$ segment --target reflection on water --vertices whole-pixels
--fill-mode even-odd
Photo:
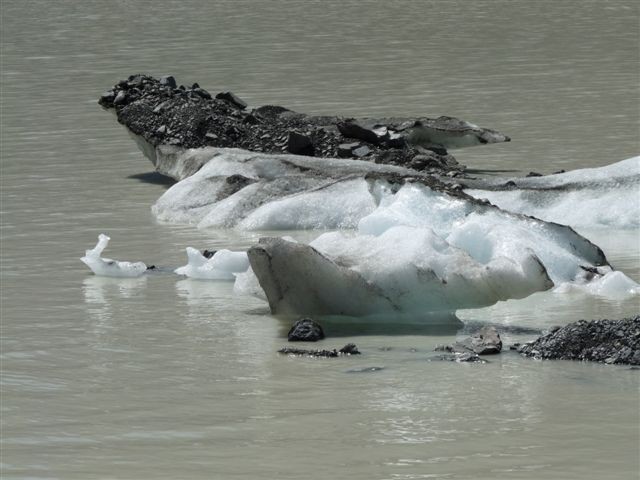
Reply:
[[[85,301],[90,304],[107,304],[107,299],[106,294],[116,294],[123,298],[131,298],[139,294],[142,289],[146,288],[147,282],[147,277],[143,276],[135,278],[120,278],[97,276],[89,276],[83,282],[83,289],[85,297]]]

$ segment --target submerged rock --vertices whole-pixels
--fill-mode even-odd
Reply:
[[[542,359],[556,359],[590,361],[612,364],[621,364],[640,365],[640,315],[620,320],[594,320],[590,321],[582,320],[572,323],[561,328],[556,328],[532,342],[519,346],[518,352],[526,356]]]
[[[485,326],[480,330],[458,344],[460,344],[465,348],[479,355],[496,354],[500,353],[502,349],[502,342],[499,334],[494,326]]]
[[[445,353],[432,355],[427,358],[427,361],[433,362],[434,361],[451,361],[459,363],[488,363],[485,359],[481,358],[478,354],[466,350],[456,351],[450,351],[445,349]]]
[[[278,350],[278,353],[289,355],[319,357],[327,357],[331,358],[335,357],[344,356],[356,355],[360,353],[355,344],[349,343],[340,349],[326,350],[314,350],[302,349],[287,347]]]
[[[325,338],[324,332],[320,324],[309,318],[304,318],[295,322],[288,333],[288,341],[315,342]]]
[[[496,354],[500,353],[502,349],[502,342],[499,334],[494,326],[485,326],[469,337],[450,345],[438,345],[434,351],[442,351],[460,355],[468,356],[467,354],[483,355]]]

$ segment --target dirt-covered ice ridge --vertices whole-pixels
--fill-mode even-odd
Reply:
[[[559,174],[538,177],[501,179],[465,191],[476,198],[485,198],[501,208],[511,211],[535,216],[544,220],[567,224],[577,228],[601,228],[634,229],[640,228],[640,155],[613,164],[598,168],[581,169]]]

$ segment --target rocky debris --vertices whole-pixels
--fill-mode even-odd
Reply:
[[[172,76],[162,76],[159,81],[160,85],[171,88],[176,89],[177,87],[176,81],[174,77]]]
[[[373,130],[360,125],[357,121],[351,119],[344,122],[340,122],[337,124],[337,128],[344,137],[361,140],[369,144],[377,145],[383,142],[384,138],[380,136]]]
[[[360,354],[355,344],[349,343],[340,349],[326,350],[314,350],[302,349],[287,347],[278,350],[278,353],[289,355],[319,357],[326,357],[330,358],[342,356],[347,356]]]
[[[640,314],[634,317],[617,320],[581,320],[562,327],[556,327],[536,340],[522,345],[518,348],[518,352],[526,356],[541,359],[556,359],[592,361],[610,364],[619,364],[640,365]]]
[[[293,154],[313,156],[315,151],[314,149],[312,140],[309,136],[295,132],[290,132],[288,136],[287,147],[287,151]]]
[[[218,94],[214,98],[224,100],[230,103],[243,111],[247,107],[247,103],[242,100],[231,92],[222,92]]]
[[[479,362],[486,363],[486,361],[480,358],[480,355],[499,354],[502,349],[502,342],[499,334],[494,326],[484,326],[477,332],[462,340],[450,345],[437,345],[433,351],[444,352],[444,354],[430,358],[440,360],[447,360],[461,362]]]
[[[320,324],[309,318],[302,318],[293,325],[288,333],[288,340],[292,342],[294,341],[313,342],[324,339],[325,335],[323,330]]]
[[[313,116],[294,112],[283,107],[270,105],[249,109],[246,103],[231,92],[221,92],[214,96],[195,83],[189,89],[183,85],[177,88],[175,78],[167,75],[159,79],[139,74],[120,81],[100,97],[99,104],[106,108],[115,110],[118,121],[136,135],[140,136],[152,146],[170,145],[187,149],[209,146],[235,148],[268,153],[292,153],[334,158],[339,156],[408,167],[429,173],[459,172],[465,170],[446,150],[447,139],[451,137],[456,145],[471,133],[476,136],[488,135],[489,140],[475,143],[491,143],[500,138],[496,132],[474,126],[463,121],[446,117],[435,119],[349,119],[333,116]],[[417,127],[422,133],[422,140],[433,137],[431,141],[407,142],[406,138],[418,138],[412,133]]]
[[[502,342],[499,334],[494,326],[485,326],[479,331],[473,334],[469,337],[456,344],[479,355],[497,354],[501,352],[502,348]]]

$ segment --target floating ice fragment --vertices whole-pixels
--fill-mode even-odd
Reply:
[[[191,247],[187,247],[188,264],[176,269],[175,274],[184,275],[190,278],[212,280],[234,280],[237,274],[244,272],[249,268],[249,264],[246,252],[234,252],[226,249],[218,250],[209,260],[198,250]]]
[[[92,270],[94,274],[101,276],[116,277],[138,277],[144,274],[147,269],[146,265],[142,262],[135,262],[119,261],[101,257],[102,253],[110,241],[110,237],[104,234],[100,234],[98,242],[94,248],[86,251],[84,256],[80,260],[88,266]]]
[[[631,279],[622,272],[618,271],[614,271],[609,267],[601,267],[597,269],[587,269],[588,274],[580,276],[572,282],[564,282],[556,286],[553,290],[554,293],[563,293],[580,292],[598,296],[609,297],[623,297],[640,295],[640,285]]]

